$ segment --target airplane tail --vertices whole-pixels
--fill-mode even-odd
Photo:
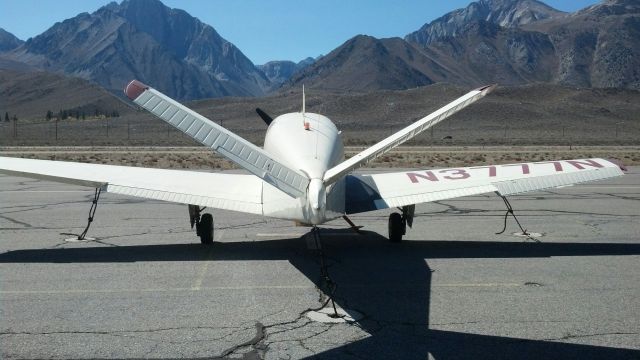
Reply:
[[[414,137],[471,104],[483,97],[493,90],[497,85],[486,86],[473,90],[425,117],[415,122],[390,136],[341,163],[326,171],[323,179],[324,185],[330,185],[351,171],[362,166]]]
[[[125,94],[135,103],[202,144],[206,146],[275,187],[295,198],[305,195],[309,180],[307,176],[296,170],[292,169],[272,158],[270,154],[250,142],[156,90],[134,79],[124,89]]]

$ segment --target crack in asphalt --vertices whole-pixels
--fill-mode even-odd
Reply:
[[[232,347],[224,351],[218,356],[212,359],[226,359],[244,349],[250,347],[250,350],[242,354],[242,359],[263,359],[270,345],[277,343],[290,342],[295,342],[303,348],[313,354],[317,353],[307,346],[304,342],[329,331],[335,326],[340,325],[355,326],[362,328],[357,322],[333,323],[322,324],[322,329],[310,335],[300,338],[281,340],[268,340],[272,336],[285,333],[303,328],[316,323],[305,316],[310,311],[317,311],[323,308],[328,300],[328,296],[322,288],[320,284],[326,283],[321,274],[319,278],[315,283],[315,289],[319,295],[317,299],[319,306],[315,308],[310,307],[299,312],[294,319],[270,324],[266,325],[262,323],[263,319],[281,312],[281,311],[266,316],[255,322],[256,334],[252,339]],[[269,330],[278,327],[284,327],[286,328],[270,332]],[[321,260],[314,257],[314,262],[319,265]],[[335,260],[331,266],[339,262]],[[289,327],[287,325],[295,325]]]
[[[640,194],[636,194],[622,195],[610,193],[596,193],[594,194],[605,195],[613,198],[631,201],[640,201]],[[636,197],[632,197],[628,195],[639,195]]]
[[[246,223],[234,225],[230,225],[216,228],[218,230],[238,229],[248,228],[252,228],[255,225],[261,225],[266,223],[266,221],[258,221],[256,222]]]
[[[262,354],[263,355],[266,348],[264,344],[260,345],[266,337],[266,328],[261,322],[257,321],[255,324],[256,335],[253,338],[240,344],[234,346],[222,352],[221,355],[213,357],[212,359],[227,359],[230,355],[234,354],[240,350],[247,347],[252,347],[252,350],[242,355],[242,359],[259,359],[263,358]]]
[[[188,326],[186,327],[173,327],[150,329],[126,330],[95,331],[83,331],[79,330],[57,331],[33,332],[24,331],[20,332],[6,331],[0,332],[0,336],[11,335],[32,335],[36,336],[45,335],[68,334],[85,334],[108,335],[120,334],[139,333],[150,333],[181,330],[196,330],[207,329],[212,330],[233,329],[237,329],[237,326]]]
[[[541,339],[544,341],[557,341],[573,339],[602,336],[615,335],[637,335],[640,333],[634,332],[603,332],[603,333],[581,334],[567,334],[561,337],[557,338],[547,338]]]
[[[26,209],[17,210],[11,211],[3,211],[2,214],[17,213],[18,213],[35,210],[44,209],[49,205],[41,205],[39,206],[29,206],[29,207],[23,206],[19,206],[19,208],[24,208],[26,207]]]
[[[35,227],[31,224],[26,222],[20,221],[10,217],[4,215],[0,215],[0,218],[7,220],[12,223],[15,224],[25,226],[22,228],[16,228],[19,229],[44,229],[41,227],[37,228]],[[8,228],[0,228],[0,230],[8,230]]]

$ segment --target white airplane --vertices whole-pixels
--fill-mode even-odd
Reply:
[[[372,174],[353,174],[354,170],[412,138],[488,94],[496,86],[485,86],[470,92],[345,161],[341,133],[327,117],[305,111],[304,88],[301,112],[283,114],[274,119],[257,108],[258,113],[268,125],[263,149],[255,145],[152,88],[135,80],[126,85],[125,93],[133,102],[252,174],[209,173],[184,170],[172,170],[0,157],[0,173],[87,186],[96,188],[96,202],[101,190],[108,192],[189,205],[190,220],[203,244],[213,243],[213,219],[211,214],[200,215],[203,206],[292,220],[303,225],[315,226],[343,216],[354,228],[346,215],[389,208],[398,208],[400,212],[393,212],[388,219],[389,240],[400,241],[408,226],[412,226],[415,204],[493,192],[501,196],[512,211],[505,196],[623,175],[624,167],[603,159],[586,159],[407,171]]]

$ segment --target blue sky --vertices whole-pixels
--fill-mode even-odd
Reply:
[[[370,0],[224,0],[162,0],[167,6],[185,10],[202,21],[212,26],[226,39],[233,43],[257,65],[272,60],[291,60],[298,61],[306,57],[325,54],[357,34],[365,34],[380,38],[397,36],[401,37],[420,28],[424,24],[433,20],[452,10],[467,6],[471,0],[430,1],[426,0],[390,0],[386,1]],[[25,40],[41,33],[57,22],[73,17],[82,12],[93,12],[110,1],[106,0],[0,0],[0,27]],[[546,0],[546,4],[563,11],[574,11],[599,2],[595,0]]]

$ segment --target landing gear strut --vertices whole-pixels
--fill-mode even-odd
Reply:
[[[202,245],[208,245],[213,244],[214,226],[213,218],[210,213],[206,213],[201,215],[201,213],[205,208],[201,208],[196,205],[188,205],[190,220],[192,230],[195,225],[197,237],[199,235]]]
[[[94,219],[95,213],[97,209],[98,202],[102,189],[103,188],[95,188],[94,196],[91,207],[90,206],[88,221],[86,226],[82,233],[78,235],[77,240],[85,240],[85,237],[89,229],[91,224]]]
[[[498,192],[496,194],[501,197],[505,204],[507,210],[504,217],[504,222],[503,229],[495,234],[502,234],[506,231],[507,223],[507,219],[510,214],[513,217],[521,231],[522,231],[521,235],[528,237],[526,238],[538,242],[540,241],[534,238],[533,238],[529,232],[525,229],[523,227],[516,216],[512,207],[508,199],[503,195]]]

